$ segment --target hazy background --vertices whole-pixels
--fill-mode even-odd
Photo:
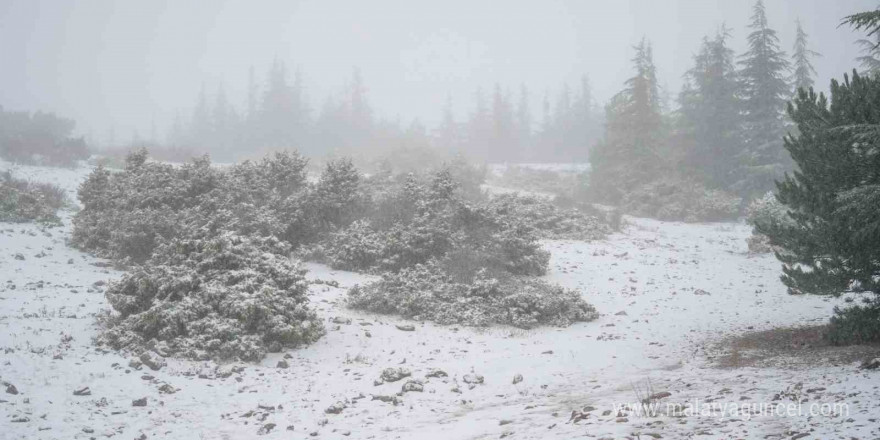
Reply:
[[[590,77],[596,99],[603,104],[631,74],[631,46],[645,35],[653,44],[660,82],[674,99],[702,37],[715,31],[723,21],[733,30],[732,44],[739,54],[745,47],[746,25],[754,2],[717,0],[623,1],[512,0],[498,1],[450,0],[441,1],[385,0],[357,1],[325,0],[203,1],[183,0],[118,1],[0,0],[0,104],[8,110],[54,111],[78,121],[78,131],[98,144],[106,143],[112,129],[117,139],[130,138],[136,130],[142,137],[163,136],[177,113],[188,116],[202,87],[213,94],[222,83],[232,104],[243,108],[251,65],[261,80],[275,57],[302,71],[311,108],[318,109],[327,95],[342,89],[356,65],[361,71],[374,109],[379,116],[406,121],[418,118],[431,127],[439,121],[447,94],[451,95],[459,121],[467,115],[478,87],[490,91],[495,82],[515,90],[523,83],[531,89],[536,120],[540,118],[540,102],[546,90],[553,95],[564,81],[575,87],[583,73]],[[784,49],[791,53],[796,18],[800,17],[814,49],[824,55],[816,61],[818,87],[827,88],[828,80],[854,68],[859,49],[852,43],[862,35],[837,25],[841,16],[877,7],[875,0],[766,0],[770,26],[778,31]]]

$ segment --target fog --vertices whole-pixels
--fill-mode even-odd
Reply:
[[[78,132],[95,144],[139,136],[164,136],[176,115],[189,116],[202,87],[211,95],[222,87],[234,107],[245,107],[249,68],[254,67],[261,79],[276,58],[285,62],[290,70],[299,69],[303,76],[306,99],[315,112],[327,96],[342,90],[356,66],[361,72],[375,115],[407,124],[417,118],[430,127],[438,124],[448,95],[451,99],[457,120],[471,112],[477,88],[490,92],[496,83],[515,91],[525,84],[530,90],[531,107],[539,120],[542,95],[555,95],[564,83],[576,87],[582,75],[588,75],[597,104],[604,104],[631,75],[632,46],[644,36],[652,42],[659,81],[673,102],[702,37],[715,32],[723,22],[732,30],[731,46],[740,54],[745,48],[746,27],[753,2],[689,0],[663,1],[454,1],[432,2],[388,0],[362,1],[118,1],[1,0],[0,9],[0,102],[8,110],[53,111],[78,121]],[[874,0],[827,1],[767,0],[769,25],[778,31],[782,48],[790,53],[794,39],[795,19],[800,17],[813,49],[824,55],[815,60],[818,87],[825,89],[830,79],[854,68],[859,48],[852,43],[861,35],[837,24],[844,15],[876,7]]]

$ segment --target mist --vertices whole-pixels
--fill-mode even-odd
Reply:
[[[356,67],[360,70],[375,116],[407,126],[415,119],[432,129],[441,123],[447,98],[451,98],[456,120],[463,122],[474,109],[474,96],[480,88],[489,96],[496,84],[517,93],[522,85],[528,87],[536,127],[540,122],[543,95],[555,98],[565,84],[575,89],[586,74],[597,106],[604,105],[631,75],[632,47],[644,37],[652,42],[659,81],[673,103],[701,39],[724,24],[732,30],[731,47],[742,54],[751,2],[687,0],[665,1],[467,1],[423,2],[401,1],[182,1],[1,1],[0,10],[0,102],[7,110],[55,112],[77,121],[77,132],[97,145],[123,144],[135,137],[165,139],[177,115],[189,119],[202,88],[211,96],[222,87],[232,107],[246,108],[249,69],[254,68],[261,81],[275,60],[283,61],[291,72],[300,70],[310,110],[316,114],[328,97],[341,94]],[[770,25],[779,32],[782,49],[790,53],[798,17],[810,37],[811,48],[823,55],[815,60],[817,89],[826,89],[830,79],[851,70],[860,49],[852,43],[861,36],[847,27],[837,27],[843,16],[877,6],[870,0],[832,2],[769,0],[766,6]]]

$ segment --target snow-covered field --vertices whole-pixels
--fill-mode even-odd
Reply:
[[[338,281],[339,286],[312,284],[313,305],[327,321],[328,334],[311,347],[269,356],[261,364],[218,364],[170,359],[160,370],[129,368],[129,356],[97,349],[91,340],[98,330],[94,316],[107,308],[102,283],[122,276],[94,258],[65,246],[72,213],[66,212],[63,227],[47,229],[31,224],[0,224],[0,381],[13,385],[0,388],[0,439],[138,438],[203,439],[274,438],[373,438],[378,439],[569,438],[880,438],[880,372],[859,370],[856,363],[718,368],[712,347],[729,336],[784,326],[825,322],[839,300],[810,296],[790,297],[778,280],[779,266],[771,255],[751,256],[745,250],[749,227],[739,224],[683,224],[631,218],[625,230],[599,242],[547,241],[546,248],[553,252],[548,280],[579,290],[603,315],[599,320],[563,328],[545,328],[529,331],[499,327],[486,329],[435,325],[347,310],[343,304],[346,289],[369,278],[309,263],[309,279]],[[16,175],[59,183],[73,192],[89,169],[67,170],[19,167]],[[770,404],[775,399],[802,414],[709,414],[708,405]],[[638,401],[637,392],[650,386],[652,393],[669,393],[658,416],[642,416],[616,406]],[[399,381],[379,383],[383,369],[404,367],[412,376]],[[412,378],[422,381],[423,391],[398,392]],[[680,403],[692,411],[669,415],[666,403]],[[414,332],[397,329],[401,324],[415,324]],[[132,406],[140,398],[146,398],[145,406]],[[89,395],[73,395],[88,386]],[[833,415],[810,415],[813,410]]]

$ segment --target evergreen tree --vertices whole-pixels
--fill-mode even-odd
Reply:
[[[807,90],[813,86],[814,82],[813,77],[817,74],[810,58],[821,56],[819,53],[809,49],[807,41],[808,34],[804,31],[800,20],[798,18],[797,23],[796,38],[794,46],[793,59],[793,73],[790,80],[794,87],[795,93],[797,89],[802,88]]]
[[[695,65],[685,75],[686,83],[679,97],[680,108],[679,129],[685,139],[684,165],[696,171],[703,181],[712,186],[725,187],[731,183],[735,158],[742,148],[742,140],[740,136],[740,103],[738,97],[738,83],[733,58],[733,50],[728,47],[727,42],[730,36],[728,28],[722,27],[713,39],[704,38],[700,51],[694,58]]]
[[[657,82],[651,47],[647,40],[643,39],[635,48],[636,54],[633,59],[636,75],[626,81],[626,88],[613,97],[611,101],[606,107],[606,125],[605,138],[593,148],[590,156],[592,168],[589,179],[591,192],[598,201],[616,203],[624,195],[640,184],[649,182],[658,176],[662,167],[662,159],[659,153],[663,139],[663,122],[660,110],[659,88]]]
[[[782,249],[776,255],[783,263],[783,281],[792,293],[838,294],[847,290],[868,290],[876,292],[880,289],[880,153],[880,78],[859,76],[854,70],[851,82],[846,76],[842,84],[832,80],[829,103],[824,94],[817,95],[812,91],[802,90],[789,108],[791,119],[797,124],[798,134],[785,137],[785,146],[798,166],[797,170],[778,183],[777,199],[787,207],[792,222],[770,221],[757,224],[758,231],[768,236],[773,245]]]
[[[785,53],[779,48],[779,41],[775,31],[769,27],[763,0],[758,0],[754,6],[748,38],[748,51],[741,56],[739,76],[742,82],[742,94],[744,101],[744,110],[743,133],[745,148],[739,158],[740,164],[739,179],[734,188],[742,195],[748,197],[764,193],[771,187],[774,180],[782,175],[787,161],[781,140],[785,130],[783,114],[790,89],[785,77],[789,67]]]
[[[522,84],[520,90],[519,100],[516,111],[516,130],[517,158],[523,160],[527,160],[531,157],[532,117],[529,102],[529,92],[526,86]]]

